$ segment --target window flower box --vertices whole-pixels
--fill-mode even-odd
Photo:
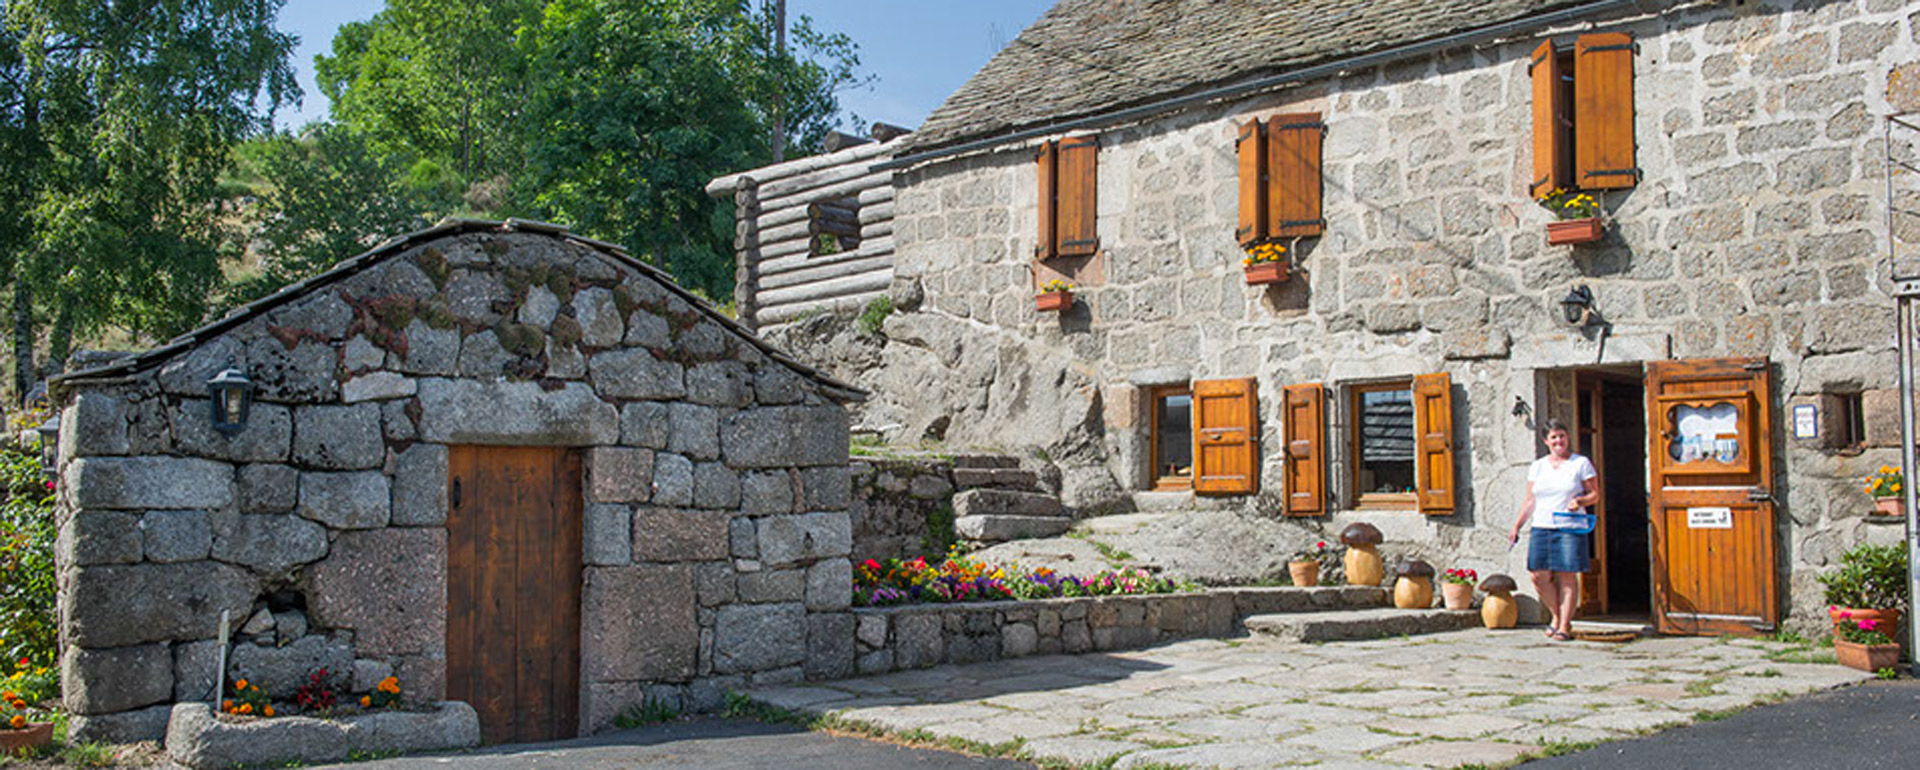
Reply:
[[[1247,285],[1255,286],[1281,283],[1287,281],[1290,277],[1284,262],[1261,262],[1245,266],[1244,272]]]
[[[1604,235],[1604,224],[1599,217],[1587,217],[1583,218],[1557,221],[1548,223],[1547,228],[1548,244],[1553,245],[1571,245],[1598,242]]]
[[[1835,640],[1834,645],[1838,662],[1844,666],[1867,672],[1877,672],[1882,669],[1898,667],[1901,649],[1899,644],[1864,644],[1841,640]]]
[[[1071,307],[1073,303],[1073,287],[1063,280],[1051,280],[1040,287],[1040,292],[1036,297],[1036,308],[1042,312],[1050,312],[1061,311]]]

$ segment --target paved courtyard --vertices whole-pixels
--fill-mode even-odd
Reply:
[[[1182,642],[1143,651],[1029,658],[900,672],[871,677],[755,691],[753,697],[771,705],[859,722],[895,733],[911,732],[995,746],[1016,742],[1021,756],[1092,765],[1112,759],[1118,769],[1156,764],[1232,768],[1286,767],[1312,762],[1315,768],[1438,767],[1511,764],[1532,752],[1638,735],[1765,702],[1871,678],[1834,664],[1804,663],[1805,649],[1765,640],[1686,637],[1647,639],[1624,645],[1547,641],[1538,628],[1501,631],[1474,630],[1378,641],[1302,644],[1254,638]]]

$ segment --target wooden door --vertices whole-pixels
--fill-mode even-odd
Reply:
[[[1597,469],[1604,468],[1604,435],[1605,417],[1602,405],[1602,381],[1597,377],[1582,373],[1575,376],[1576,420],[1573,450],[1589,459]],[[1605,615],[1609,611],[1606,566],[1606,497],[1603,491],[1598,500],[1588,511],[1596,515],[1596,526],[1590,538],[1591,568],[1581,576],[1581,596],[1576,615]]]
[[[1775,515],[1772,497],[1771,410],[1769,361],[1760,358],[1652,362],[1647,365],[1646,389],[1652,497],[1649,514],[1653,524],[1654,615],[1657,628],[1664,633],[1709,634],[1773,631],[1779,621],[1775,565]]]
[[[462,446],[450,449],[447,639],[447,696],[470,703],[477,711],[485,743],[541,741],[572,737],[578,732],[580,602],[582,579],[581,470],[579,454],[567,449]]]

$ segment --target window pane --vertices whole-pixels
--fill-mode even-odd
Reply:
[[[1155,448],[1156,467],[1155,477],[1190,476],[1192,463],[1191,396],[1186,394],[1163,396],[1157,399],[1156,410],[1158,444]]]
[[[1359,395],[1359,457],[1356,466],[1356,491],[1361,494],[1394,493],[1409,493],[1414,491],[1414,467],[1415,445],[1412,391],[1408,390],[1366,391]]]
[[[1672,414],[1679,433],[1668,441],[1668,455],[1677,462],[1711,461],[1729,465],[1739,459],[1739,410],[1733,404],[1722,402],[1706,406],[1686,405],[1676,406]]]

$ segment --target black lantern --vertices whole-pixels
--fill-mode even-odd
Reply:
[[[250,410],[252,394],[252,381],[230,361],[228,368],[220,372],[208,381],[213,427],[222,434],[233,435],[244,429]]]
[[[1590,325],[1593,320],[1593,310],[1594,298],[1593,293],[1587,285],[1582,284],[1575,287],[1561,302],[1565,321],[1571,325],[1582,327]]]
[[[58,451],[59,415],[55,413],[35,429],[39,436],[41,467],[48,481],[53,481],[58,476]]]

